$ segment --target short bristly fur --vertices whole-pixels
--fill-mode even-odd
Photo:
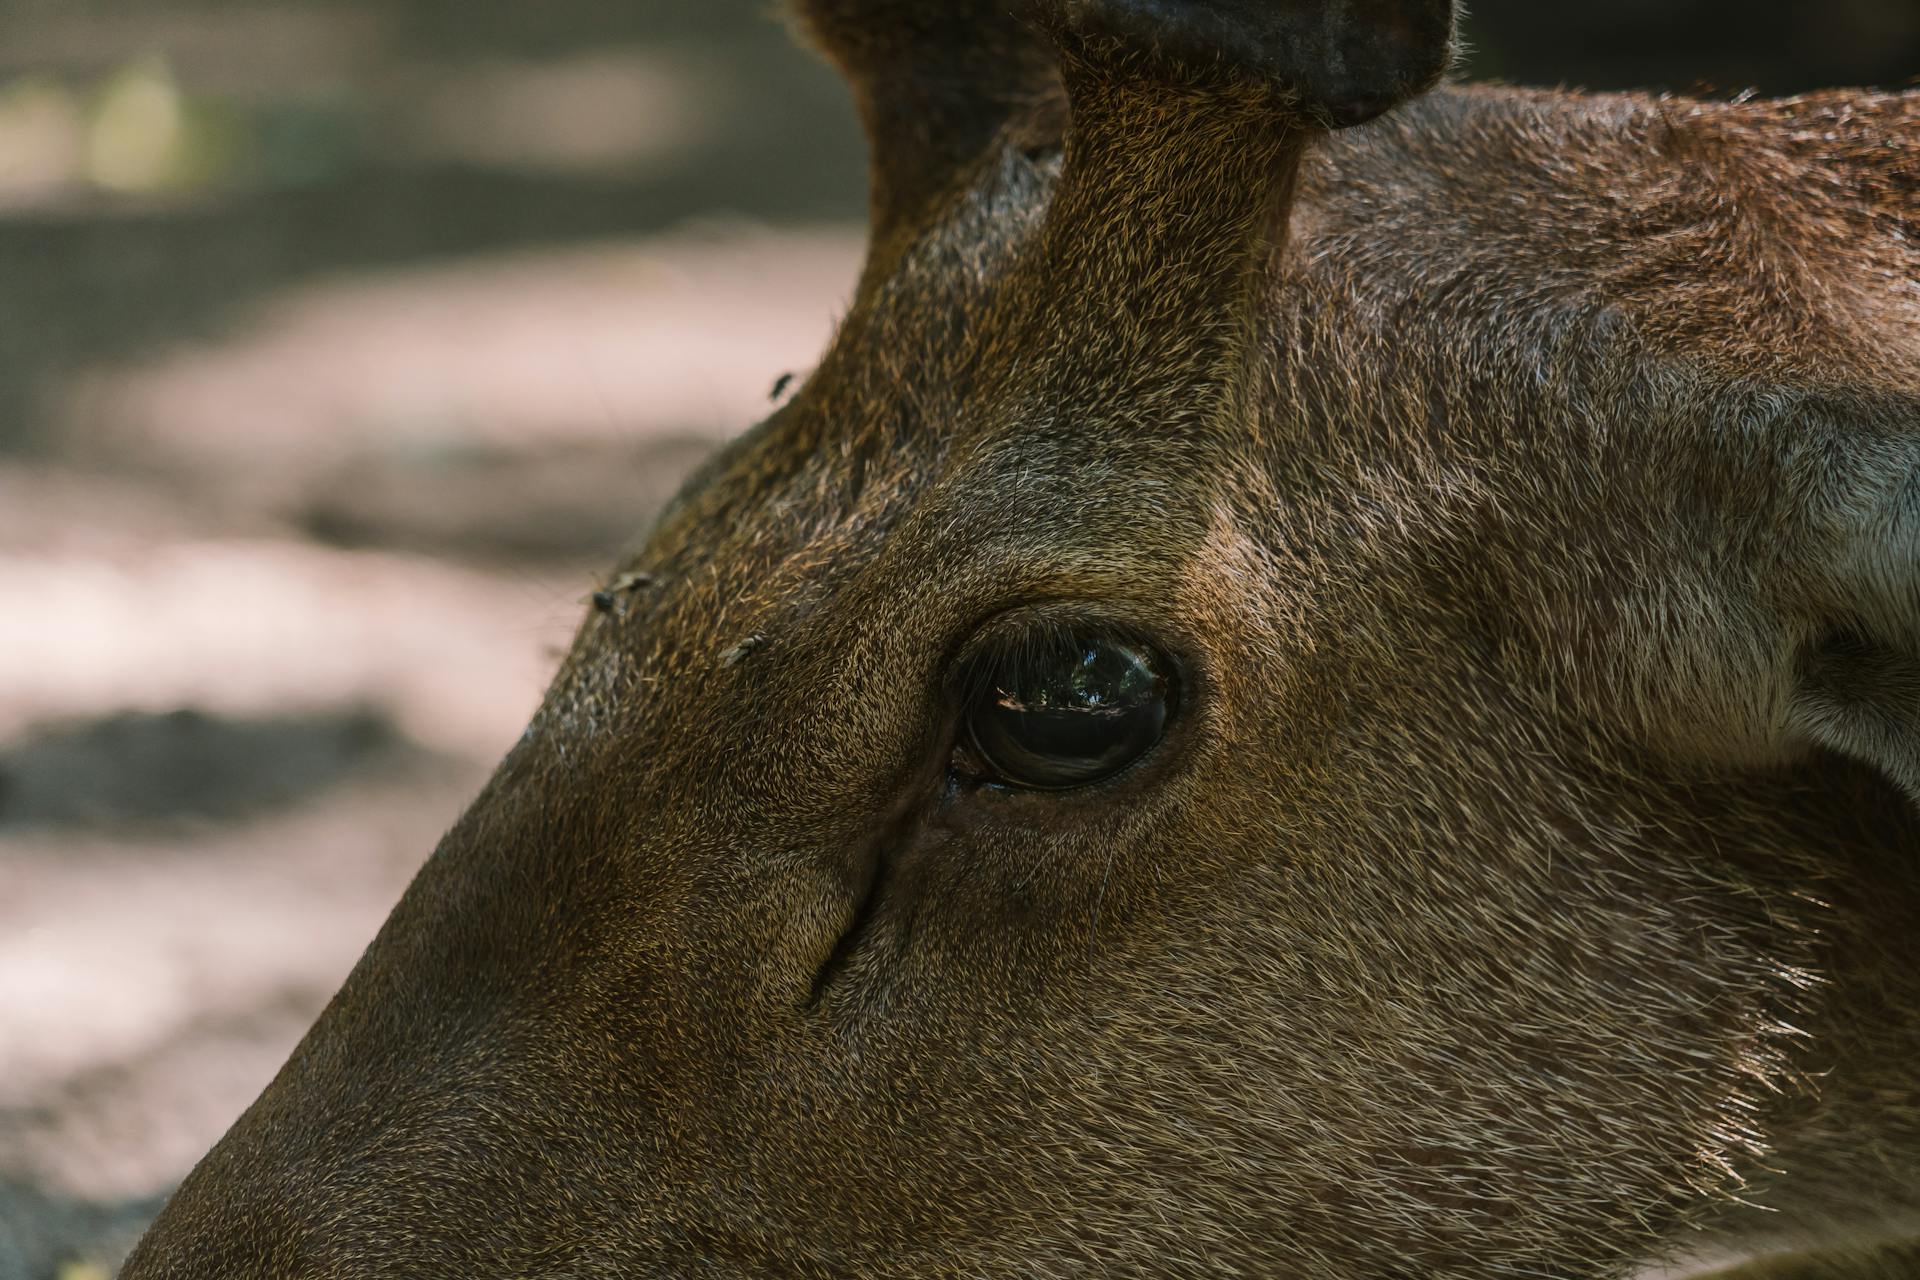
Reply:
[[[538,719],[419,877],[337,999],[266,1094],[192,1176],[128,1266],[133,1278],[444,1276],[1608,1277],[1681,1250],[1813,1252],[1773,1274],[1908,1274],[1920,1221],[1920,93],[1733,102],[1441,89],[1368,126],[1321,135],[1418,93],[1446,60],[1446,4],[1087,0],[1030,4],[806,0],[803,25],[853,81],[874,145],[873,248],[854,306],[820,366],[789,403],[696,476],[584,628]],[[950,777],[959,655],[1006,618],[1119,628],[1178,655],[1187,683],[1169,735],[1138,767],[1078,793],[971,787]]]

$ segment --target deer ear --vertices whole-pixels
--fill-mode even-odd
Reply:
[[[1058,80],[1049,51],[1017,12],[1025,0],[793,0],[802,29],[835,64],[852,87],[870,145],[870,214],[874,246],[881,246],[985,152],[1005,124],[1027,105],[1045,97]]]
[[[985,152],[1004,125],[1027,107],[1054,94],[1060,79],[1053,50],[1037,33],[1080,50],[1096,45],[1109,54],[1150,64],[1178,79],[1229,77],[1266,84],[1292,113],[1328,127],[1358,123],[1434,84],[1452,54],[1455,0],[792,0],[802,26],[853,86],[871,148],[871,224],[876,245],[883,244]]]
[[[1901,786],[1920,804],[1920,449],[1910,445],[1874,451],[1872,480],[1848,484],[1844,498],[1831,504],[1829,545],[1837,548],[1819,590],[1821,625],[1799,664],[1788,709],[1789,729],[1803,740],[1870,763]]]

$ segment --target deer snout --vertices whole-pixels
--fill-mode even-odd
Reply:
[[[123,1273],[132,1280],[200,1280],[399,1276],[506,1276],[567,1274],[582,1246],[606,1231],[601,1205],[616,1202],[644,1221],[635,1197],[601,1184],[582,1194],[583,1170],[614,1169],[630,1187],[645,1184],[650,1162],[632,1143],[596,1145],[597,1133],[567,1133],[562,1114],[535,1086],[544,1063],[530,1055],[475,1068],[415,1073],[398,1089],[369,1084],[365,1094],[316,1090],[297,1061],[184,1183]],[[373,1063],[366,1073],[387,1073],[390,1067]]]
[[[622,1239],[621,1275],[642,1274],[692,1236],[675,1202],[699,1187],[698,1168],[723,1168],[710,1135],[739,1127],[721,1114],[729,1080],[751,1073],[756,1047],[780,1042],[747,960],[789,946],[818,950],[816,941],[742,933],[730,901],[703,881],[721,854],[669,834],[636,844],[541,805],[523,811],[485,798],[432,858],[337,997],[264,1094],[184,1182],[126,1268],[128,1280],[214,1280],[227,1277],[503,1276],[588,1274],[593,1241]]]

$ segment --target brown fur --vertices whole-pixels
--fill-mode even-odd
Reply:
[[[1310,147],[1299,86],[1100,23],[1151,6],[1063,4],[1052,30],[1072,110],[1021,28],[923,6],[932,34],[821,0],[810,29],[855,79],[876,144],[875,245],[854,309],[797,397],[695,477],[628,569],[645,572],[589,618],[539,717],[432,860],[282,1076],[193,1175],[130,1264],[127,1276],[1609,1276],[1700,1240],[1816,1247],[1897,1236],[1920,1215],[1920,125],[1920,93],[1729,103],[1451,89]],[[1155,638],[1190,674],[1170,735],[1139,767],[1078,793],[997,791],[953,779],[955,660],[1011,617],[1103,618]]]

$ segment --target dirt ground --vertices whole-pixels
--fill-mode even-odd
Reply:
[[[169,1187],[263,1085],[373,932],[415,867],[526,720],[599,572],[730,423],[751,421],[775,373],[810,361],[856,265],[856,230],[776,230],[740,225],[322,284],[289,293],[226,341],[95,374],[101,444],[83,466],[51,455],[0,466],[0,916],[0,1278],[49,1276],[63,1259],[114,1260]],[[364,366],[400,363],[404,378]]]
[[[839,87],[750,4],[38,5],[22,0],[0,16],[0,1280],[108,1275],[169,1190],[268,1080],[362,949],[414,870],[523,724],[599,575],[713,444],[759,417],[775,376],[813,362],[858,265],[862,157]],[[251,132],[253,151],[198,174],[177,173],[207,134]],[[305,146],[305,172],[273,171]]]
[[[863,177],[855,129],[838,83],[790,44],[762,0],[12,0],[0,10],[0,1280],[80,1280],[107,1275],[176,1181],[263,1086],[351,964],[418,864],[524,723],[597,578],[712,445],[759,417],[775,376],[813,362],[856,270]],[[1478,67],[1518,79],[1804,84],[1912,75],[1920,27],[1907,0],[1843,0],[1821,9],[1819,41],[1741,33],[1750,53],[1799,46],[1802,63],[1757,61],[1713,33],[1710,3],[1648,63],[1650,3],[1615,5],[1637,37],[1538,30],[1538,6],[1485,0]]]

